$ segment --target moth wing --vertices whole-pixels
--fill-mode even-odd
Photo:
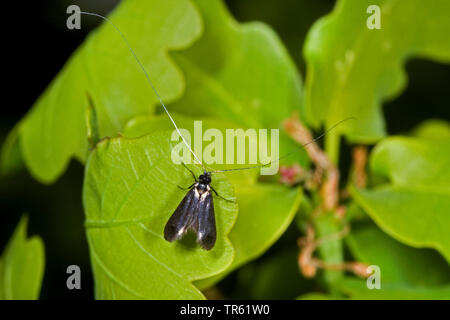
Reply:
[[[183,237],[183,236],[189,228],[191,228],[196,219],[196,209],[199,201],[197,197],[196,199],[194,188],[192,188],[186,195],[176,209],[166,224],[164,230],[164,237],[167,241],[172,242],[178,240]]]
[[[197,232],[197,242],[201,245],[203,249],[208,250],[212,249],[216,241],[216,232],[215,215],[213,201],[213,197],[209,191],[205,198],[200,200],[197,205],[197,219],[193,225],[193,229]]]

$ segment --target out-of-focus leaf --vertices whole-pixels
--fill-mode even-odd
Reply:
[[[99,132],[101,136],[113,136],[123,129],[124,124],[131,118],[139,114],[153,113],[157,98],[149,86],[144,75],[120,35],[109,23],[105,22],[99,29],[94,32],[72,56],[20,124],[20,141],[25,163],[33,175],[41,182],[48,183],[54,182],[65,169],[72,156],[84,162],[87,149],[86,127],[84,114],[87,106],[87,93],[91,96],[98,116]],[[167,51],[175,49],[181,49],[191,44],[201,34],[201,19],[195,7],[188,0],[148,1],[125,0],[121,3],[111,16],[111,19],[124,35],[149,73],[161,96],[167,101],[171,101],[181,95],[185,85],[180,71],[169,57]],[[99,19],[83,15],[81,19]]]
[[[346,239],[353,256],[359,261],[364,262],[370,265],[376,265],[380,267],[381,277],[382,284],[397,284],[412,287],[426,287],[450,284],[449,265],[441,256],[434,251],[429,249],[417,249],[406,246],[394,240],[372,225],[353,230]]]
[[[443,120],[435,119],[430,119],[432,120],[427,120],[423,122],[413,130],[413,135],[419,138],[423,138],[435,140],[450,140],[450,126],[449,122]]]
[[[448,140],[431,141],[427,139],[422,139],[399,137],[392,137],[381,142],[375,149],[371,157],[371,170],[375,173],[390,178],[391,184],[370,190],[359,190],[352,188],[352,193],[356,202],[366,211],[382,230],[401,242],[416,247],[424,247],[435,248],[450,261],[450,234],[447,229],[450,224],[450,216],[447,211],[450,206],[450,144]]]
[[[211,276],[225,269],[233,260],[234,250],[227,236],[236,219],[238,208],[236,204],[214,198],[214,202],[217,230],[217,242],[212,250],[206,251],[194,242],[193,236],[174,243],[167,242],[163,236],[164,227],[168,219],[186,194],[176,186],[186,187],[192,183],[192,176],[180,165],[172,164],[171,153],[170,131],[159,131],[143,137],[135,139],[120,137],[101,141],[88,159],[83,194],[83,199],[86,215],[86,226],[96,287],[96,297],[100,299],[194,299],[203,298],[202,294],[192,285],[192,281]],[[217,192],[226,198],[233,198],[233,188],[223,175],[215,174],[212,184]]]
[[[210,286],[238,267],[262,254],[278,239],[292,221],[301,199],[301,190],[296,188],[292,189],[277,184],[261,183],[257,181],[258,170],[244,170],[246,171],[230,172],[226,176],[233,184],[239,208],[239,214],[235,224],[229,235],[231,241],[235,250],[235,256],[232,264],[220,274],[213,277],[195,282],[198,287],[205,288]],[[154,131],[156,127],[160,130],[171,129],[172,125],[165,115],[153,117],[145,116],[134,119],[128,124],[124,133],[127,137],[137,137]],[[203,131],[213,128],[220,130],[225,137],[225,130],[237,127],[231,122],[208,118],[201,118]],[[185,117],[176,114],[172,115],[181,128],[191,131],[191,137],[194,137],[194,118]],[[214,169],[221,168],[233,168],[237,165],[211,165]],[[204,142],[204,147],[208,143]],[[226,154],[226,148],[223,153]]]
[[[344,298],[339,298],[339,297],[323,293],[308,293],[297,297],[297,300],[341,300]]]
[[[299,295],[300,292],[305,292],[307,288],[311,287],[312,281],[309,281],[302,277],[298,269],[297,258],[298,253],[297,248],[284,250],[265,257],[249,265],[244,267],[238,271],[236,288],[234,289],[235,295],[231,298],[244,299],[292,299]]]
[[[40,237],[34,236],[28,239],[26,238],[28,218],[23,216],[0,259],[0,300],[35,300],[39,298],[44,269],[45,260],[44,245]]]
[[[222,0],[193,0],[202,14],[205,26],[204,34],[201,39],[188,49],[182,52],[176,52],[172,54],[185,74],[187,84],[186,93],[180,100],[171,105],[171,109],[183,114],[203,117],[207,115],[231,120],[244,128],[260,128],[269,129],[282,127],[282,121],[291,116],[293,111],[299,111],[303,103],[302,84],[301,78],[293,62],[284,46],[273,30],[263,23],[256,22],[241,24],[235,21],[226,8]],[[291,152],[296,146],[285,134],[280,133],[280,152]],[[298,158],[307,161],[304,153],[299,152]]]
[[[23,167],[24,164],[20,148],[19,139],[19,127],[15,126],[6,139],[0,151],[0,175],[12,174],[16,172]]]
[[[366,280],[347,277],[342,280],[339,284],[340,290],[350,296],[350,299],[367,300],[379,299],[390,300],[446,300],[450,299],[450,285],[445,286],[421,288],[413,287],[409,287],[404,285],[392,284],[381,284],[381,289],[367,289]]]
[[[426,58],[445,63],[450,63],[450,43],[447,38],[450,31],[450,21],[448,17],[450,2],[446,0],[437,0],[432,3],[420,0],[401,1],[391,0],[340,0],[331,14],[321,19],[313,26],[308,35],[304,50],[308,71],[306,83],[306,112],[308,120],[316,126],[323,124],[329,126],[347,117],[356,117],[358,121],[346,122],[336,129],[346,134],[349,139],[355,142],[374,142],[385,135],[385,126],[380,105],[384,100],[393,98],[402,91],[406,83],[406,77],[403,67],[407,59],[413,57]],[[366,13],[368,8],[376,4],[380,9],[381,29],[370,29],[365,25],[372,13]]]

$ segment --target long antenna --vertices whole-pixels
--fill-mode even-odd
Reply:
[[[142,70],[147,80],[168,116],[185,145],[186,145],[196,160],[203,168],[204,172],[206,172],[206,168],[194,152],[181,133],[178,127],[170,114],[163,101],[161,97],[153,84],[146,70],[140,60],[137,56],[135,52],[130,45],[128,41],[124,35],[120,30],[111,20],[106,17],[99,14],[81,11],[80,10],[80,14],[95,16],[100,18],[110,23],[123,39],[129,50],[132,54],[134,58]]]
[[[213,173],[219,173],[233,171],[262,168],[270,165],[273,163],[279,162],[281,160],[298,151],[298,149],[297,149],[286,154],[274,161],[261,165],[249,167],[241,168],[237,168],[221,170],[210,172]],[[298,147],[301,149],[312,143],[313,143],[319,140],[336,127],[342,123],[348,120],[353,120],[356,118],[352,117],[348,117],[338,122],[324,132],[323,133],[312,140]]]

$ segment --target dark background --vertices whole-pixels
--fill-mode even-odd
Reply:
[[[42,299],[93,299],[93,286],[88,249],[83,226],[84,215],[81,203],[81,191],[84,168],[74,160],[59,182],[49,186],[42,185],[32,179],[26,170],[10,176],[0,178],[0,253],[8,240],[23,213],[28,213],[30,217],[30,234],[38,234],[44,239],[46,253],[46,266],[41,295]],[[3,3],[1,19],[2,29],[2,104],[0,122],[0,143],[2,144],[7,134],[29,109],[64,64],[68,57],[83,40],[89,31],[101,22],[94,19],[82,19],[82,30],[70,31],[66,29],[66,7],[70,4],[78,4],[84,10],[107,15],[118,2],[113,0],[55,1],[42,1],[7,1]],[[396,134],[410,129],[426,118],[439,118],[450,119],[448,87],[450,83],[450,66],[419,60],[412,60],[406,65],[410,83],[402,95],[383,105],[389,133]],[[227,4],[238,21],[260,20],[270,24],[282,38],[304,78],[305,66],[302,56],[302,47],[306,33],[315,20],[332,10],[335,1],[329,0],[249,0],[245,1],[227,0]],[[295,243],[296,231],[291,227],[273,248],[259,260],[288,256],[287,252],[292,251],[295,257],[295,248],[290,246]],[[233,274],[219,285],[229,297],[246,297],[242,288],[237,287],[236,282],[254,269],[258,261],[239,274]],[[82,290],[69,291],[66,287],[66,267],[72,264],[80,265],[82,272]],[[290,298],[289,294],[284,292],[277,296],[266,298]]]

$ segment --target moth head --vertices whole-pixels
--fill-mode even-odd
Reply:
[[[211,173],[209,172],[205,172],[205,173],[199,176],[199,182],[203,184],[209,184],[211,181]]]

